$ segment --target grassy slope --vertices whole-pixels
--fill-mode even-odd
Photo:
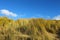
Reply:
[[[0,17],[0,40],[59,40],[60,38],[60,20],[47,20],[38,18],[36,19],[32,18],[34,19],[19,19],[15,21],[11,19],[9,19],[5,17]]]

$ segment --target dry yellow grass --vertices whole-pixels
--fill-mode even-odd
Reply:
[[[5,17],[0,17],[0,40],[60,40],[60,20],[47,20],[39,18],[35,19],[37,18],[27,19],[21,19],[15,20],[9,19]]]

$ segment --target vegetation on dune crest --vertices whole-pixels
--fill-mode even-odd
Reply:
[[[32,19],[21,19],[15,20],[9,19],[6,17],[0,17],[0,40],[60,40],[60,20],[47,20],[39,18],[35,19],[34,18]]]

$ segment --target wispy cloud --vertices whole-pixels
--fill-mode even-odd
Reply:
[[[2,9],[1,11],[0,9],[0,13],[6,15],[6,16],[10,16],[17,17],[17,14],[14,13],[8,10],[4,9]]]
[[[56,15],[58,16],[53,17],[54,20],[60,20],[60,15]]]

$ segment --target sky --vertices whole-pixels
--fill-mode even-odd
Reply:
[[[5,16],[9,18],[15,19],[24,18],[38,18],[51,19],[60,20],[60,0],[0,0],[0,16]]]

